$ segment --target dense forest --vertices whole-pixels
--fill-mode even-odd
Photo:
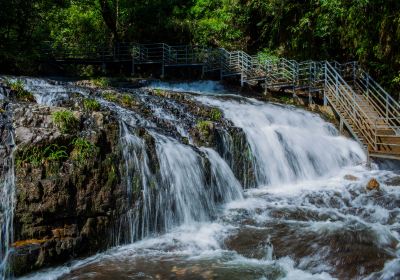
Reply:
[[[0,71],[6,73],[35,74],[38,70],[35,61],[43,42],[50,41],[53,47],[61,48],[65,47],[84,48],[130,41],[141,42],[164,42],[173,44],[186,43],[245,50],[251,53],[263,52],[267,54],[298,59],[325,59],[342,61],[357,60],[368,68],[370,72],[391,91],[396,92],[400,87],[400,1],[396,0],[238,0],[111,0],[30,0],[1,0],[0,19]]]

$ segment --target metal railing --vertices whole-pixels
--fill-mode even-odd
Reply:
[[[291,89],[295,92],[308,90],[310,97],[312,91],[324,92],[326,97],[346,124],[352,134],[372,152],[391,151],[395,146],[399,148],[397,152],[400,157],[400,141],[391,144],[389,137],[397,137],[400,133],[400,105],[367,73],[355,62],[351,62],[342,64],[336,61],[307,61],[299,62],[282,58],[273,60],[262,60],[243,51],[229,51],[223,48],[214,49],[188,45],[171,46],[163,43],[152,44],[119,43],[112,46],[95,47],[91,46],[76,48],[72,48],[67,51],[52,47],[43,52],[43,55],[65,60],[72,59],[82,59],[106,61],[132,61],[133,66],[136,63],[161,63],[163,68],[162,73],[164,73],[164,66],[185,65],[201,65],[204,71],[220,71],[222,77],[239,75],[242,84],[264,79],[266,88],[284,88]]]

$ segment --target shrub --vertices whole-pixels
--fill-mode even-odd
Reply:
[[[111,102],[116,102],[118,100],[117,95],[118,94],[110,92],[107,92],[103,93],[103,98],[108,101]]]
[[[210,133],[210,129],[212,128],[212,122],[208,121],[199,121],[196,125],[196,127],[202,136],[208,137]]]
[[[21,101],[34,102],[36,101],[34,96],[33,95],[33,94],[26,90],[25,90],[23,82],[21,80],[18,80],[14,81],[7,81],[8,86],[10,87],[12,91],[15,95],[16,99],[20,100]]]
[[[88,158],[92,157],[97,153],[98,149],[96,146],[89,141],[83,138],[76,138],[71,142],[74,147],[72,154],[72,159],[74,160],[80,164],[84,163]]]
[[[84,99],[83,104],[85,109],[89,111],[99,111],[101,106],[100,107],[100,103],[97,100],[93,99]]]
[[[122,97],[121,102],[123,106],[125,106],[129,107],[135,104],[134,99],[132,96],[133,95],[127,94],[123,94]]]
[[[98,77],[100,78],[96,78],[92,80],[92,83],[96,86],[100,88],[105,88],[109,87],[111,83],[109,79],[105,77]]]
[[[70,110],[64,110],[60,111],[57,111],[53,113],[52,114],[53,123],[59,128],[62,133],[67,133],[72,131],[76,129],[78,124],[78,120],[73,114]]]
[[[213,108],[210,113],[210,116],[213,121],[220,121],[222,117],[222,113],[219,109],[215,108]]]

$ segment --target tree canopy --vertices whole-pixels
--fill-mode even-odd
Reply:
[[[335,59],[340,61],[357,60],[366,67],[382,82],[393,91],[400,89],[400,1],[396,0],[215,0],[58,0],[0,0],[0,71],[12,73],[35,72],[35,57],[37,48],[45,41],[49,41],[56,47],[84,47],[111,44],[124,41],[147,42],[164,42],[174,44],[187,43],[246,50],[252,54],[263,50],[276,55],[299,59]]]

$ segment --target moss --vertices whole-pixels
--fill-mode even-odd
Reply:
[[[107,180],[105,184],[105,188],[110,190],[113,189],[113,185],[114,187],[117,182],[117,178],[118,179],[115,166],[112,163],[109,168],[109,170],[107,174]]]
[[[83,100],[83,105],[85,109],[85,110],[90,111],[99,111],[101,106],[100,107],[100,103],[96,100],[94,99],[90,99],[88,98]]]
[[[156,190],[157,184],[157,183],[155,179],[151,179],[149,184],[150,188],[154,190],[155,188]]]
[[[67,133],[71,132],[77,128],[78,124],[78,119],[73,115],[72,111],[68,110],[64,110],[60,111],[57,111],[53,113],[52,114],[52,119],[54,124],[59,128],[62,133]]]
[[[29,102],[34,102],[36,101],[34,96],[33,95],[33,94],[26,90],[25,90],[23,82],[21,80],[17,80],[15,81],[8,81],[7,84],[11,89],[17,100]]]
[[[135,194],[139,194],[141,190],[141,177],[139,175],[135,175],[133,178],[132,183],[132,193]]]

